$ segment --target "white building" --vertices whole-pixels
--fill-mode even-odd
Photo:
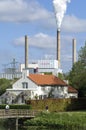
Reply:
[[[57,75],[58,73],[62,73],[62,70],[58,68],[58,61],[56,60],[39,60],[28,64],[28,68],[30,73],[53,73]],[[26,65],[22,64],[21,63],[20,68],[21,73],[22,71],[25,67],[25,66]]]
[[[34,69],[38,68],[38,63],[34,62],[28,64],[28,69]],[[20,64],[20,72],[24,71],[22,70],[25,69],[25,64]]]
[[[14,83],[11,89],[7,89],[6,92],[9,95],[11,95],[7,102],[11,103],[15,103],[16,102],[20,104],[23,103],[25,103],[25,100],[32,99],[38,99],[51,98],[49,97],[54,98],[68,98],[73,97],[77,98],[78,96],[78,92],[74,89],[71,87],[72,93],[71,93],[70,89],[66,83],[62,80],[53,75],[49,75],[37,74],[29,74],[28,71],[24,70],[21,78]]]
[[[57,72],[58,68],[58,61],[56,60],[38,60],[38,72],[40,73],[49,72],[53,73],[56,69]]]
[[[56,60],[40,60],[36,61],[32,61],[34,62],[28,64],[28,69],[30,74],[39,73],[51,73],[57,76],[59,74],[57,73],[62,73],[62,70],[58,68],[58,61]],[[20,66],[19,67],[17,72],[16,70],[14,74],[14,71],[10,71],[14,69],[12,68],[13,69],[9,68],[11,69],[7,72],[2,73],[0,74],[0,78],[12,79],[16,78],[20,78],[22,74],[22,70],[25,68],[25,64],[20,64]]]

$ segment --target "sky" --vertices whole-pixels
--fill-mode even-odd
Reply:
[[[24,39],[25,35],[28,35],[29,52],[29,61],[35,60],[46,59],[56,59],[56,38],[57,28],[55,14],[53,5],[52,0],[0,0],[0,72],[8,65],[12,62],[13,58],[15,58],[18,63],[24,63]],[[84,46],[86,38],[86,13],[85,15],[86,7],[86,0],[70,0],[71,2],[67,4],[67,9],[64,15],[61,26],[61,67],[64,73],[65,72],[69,72],[72,66],[72,39],[75,38],[76,42],[77,58],[79,49]]]

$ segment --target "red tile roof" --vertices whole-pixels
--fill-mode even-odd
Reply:
[[[67,86],[67,85],[64,81],[53,75],[49,75],[35,74],[31,74],[30,73],[29,78],[38,85],[43,85],[41,86],[48,85],[52,85],[50,86],[58,85],[63,86]]]
[[[68,86],[68,93],[78,93],[78,91],[74,88],[70,86]]]

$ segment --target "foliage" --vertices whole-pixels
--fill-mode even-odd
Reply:
[[[59,129],[61,128],[68,129],[72,128],[70,129],[73,130],[76,128],[76,129],[77,130],[77,129],[80,130],[84,128],[86,128],[86,112],[75,112],[59,113],[51,113],[45,112],[47,113],[42,112],[42,113],[33,119],[25,121],[24,124],[27,126],[46,126],[47,128],[52,127],[53,129],[55,128],[59,128]]]
[[[31,100],[31,103],[32,109],[37,110],[41,110],[46,111],[46,106],[48,106],[50,112],[51,111],[65,111],[67,101],[64,99],[54,99],[48,98],[50,99],[38,100]],[[28,105],[28,100],[27,103]]]
[[[31,109],[31,105],[25,105],[27,104],[20,105],[16,104],[14,105],[10,105],[10,108],[13,109]]]
[[[45,75],[52,75],[52,72],[44,72]]]
[[[63,81],[64,79],[64,74],[60,73],[58,73],[58,78],[62,79]]]
[[[70,85],[71,85],[78,90],[79,94],[79,97],[86,97],[86,43],[85,46],[81,48],[81,50],[79,52],[79,56],[77,57],[79,57],[77,62],[73,65],[72,69],[69,74],[68,77]]]
[[[35,97],[36,101],[38,99],[38,95],[36,93]]]
[[[4,79],[5,78],[1,79],[0,80],[0,95],[2,95],[6,90],[6,89],[11,87],[12,86],[12,82],[11,84],[12,80]]]
[[[13,104],[15,105],[9,105],[10,107],[10,109],[31,109],[31,105],[22,104],[24,105]],[[1,106],[0,104],[0,109],[5,109],[6,104],[2,104]]]
[[[49,113],[50,112],[59,112],[64,111],[62,112],[67,111],[82,110],[86,110],[86,98],[82,98],[74,99],[75,98],[71,99],[54,99],[48,98],[50,99],[38,100],[30,100],[30,104],[29,101],[28,99],[27,104],[29,104],[31,105],[33,110],[37,110],[46,111],[46,106],[48,106]]]
[[[12,80],[7,79],[3,78],[1,79],[0,80],[0,96],[5,92],[7,88],[12,88],[12,84],[17,80],[19,80],[17,78]]]
[[[82,49],[79,51],[79,62],[80,60],[82,64],[86,67],[86,43],[85,41],[85,46],[80,48]]]

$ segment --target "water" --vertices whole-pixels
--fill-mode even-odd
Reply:
[[[0,126],[0,130],[7,130],[3,128],[5,127]]]
[[[10,127],[5,128],[4,126],[0,126],[0,130],[41,130],[39,129],[44,130],[63,130],[61,129],[55,129],[51,128],[53,129],[49,128],[50,129],[46,128],[34,127],[29,127],[25,129],[26,128],[16,128],[18,129],[14,128],[8,128]]]
[[[0,126],[0,130],[16,130],[14,129],[10,129],[9,127],[7,128],[3,127],[5,126]]]
[[[17,128],[11,128],[9,127],[5,128],[5,127],[0,125],[0,130],[69,130],[69,127],[68,129],[62,128],[64,129],[60,128],[50,128],[40,127],[42,126],[38,127],[35,127],[31,126],[27,128],[22,128],[24,127],[20,128],[15,127]],[[81,129],[79,128],[70,128],[70,130],[86,130],[86,127],[85,127]]]

